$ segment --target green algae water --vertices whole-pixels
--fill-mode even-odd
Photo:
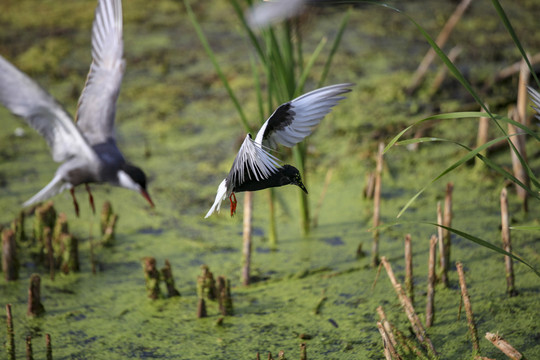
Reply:
[[[56,210],[67,214],[70,230],[79,240],[80,273],[49,277],[49,272],[24,245],[20,245],[20,280],[7,283],[0,272],[0,340],[7,342],[4,305],[12,304],[17,358],[23,358],[25,337],[31,336],[35,359],[45,357],[45,334],[51,334],[54,359],[119,359],[142,358],[189,359],[254,359],[258,351],[263,358],[283,350],[288,359],[300,358],[300,343],[306,343],[309,359],[384,359],[376,309],[382,305],[391,323],[413,340],[408,321],[384,270],[378,275],[370,266],[372,201],[362,196],[367,173],[373,170],[377,140],[388,142],[399,130],[430,114],[467,107],[471,101],[451,78],[433,101],[423,91],[411,98],[402,91],[428,46],[406,19],[385,9],[370,6],[355,9],[327,83],[356,82],[353,92],[324,119],[309,141],[307,184],[312,214],[318,214],[318,224],[306,238],[301,234],[296,187],[277,189],[278,250],[273,251],[268,241],[268,192],[254,193],[252,285],[245,287],[240,284],[243,195],[239,195],[238,215],[230,218],[226,201],[220,215],[203,218],[213,201],[218,184],[228,172],[244,133],[233,107],[195,35],[180,3],[172,1],[123,1],[126,70],[117,109],[118,144],[129,160],[141,166],[150,178],[149,191],[157,207],[151,210],[137,193],[107,186],[92,186],[97,210],[109,199],[119,218],[112,247],[93,247],[96,274],[92,273],[91,245],[100,239],[99,214],[92,215],[85,190],[77,189],[82,216],[76,219],[69,192],[53,197]],[[90,32],[96,1],[69,2],[26,0],[0,3],[0,54],[31,76],[74,113],[90,62]],[[399,219],[400,225],[381,228],[379,253],[387,257],[401,282],[405,273],[403,245],[406,233],[412,236],[416,312],[425,321],[429,239],[438,229],[420,222],[436,222],[436,202],[443,201],[446,182],[454,182],[453,227],[501,246],[499,194],[506,181],[496,174],[467,164],[430,186]],[[504,355],[483,338],[486,332],[498,333],[529,359],[540,358],[540,279],[523,264],[515,263],[517,297],[507,297],[503,256],[453,234],[451,262],[462,261],[480,339],[480,355],[501,360]],[[21,204],[49,182],[56,167],[42,138],[2,107],[0,113],[0,224],[7,226],[19,214]],[[382,185],[381,218],[383,224],[393,223],[404,204],[422,187],[465,153],[454,145],[427,142],[413,152],[402,146],[392,148],[385,156]],[[451,35],[452,42],[466,48],[458,63],[477,86],[481,86],[499,70],[520,58],[489,2],[476,2]],[[195,9],[231,83],[249,109],[256,111],[247,46],[228,1],[217,1],[210,6],[201,3]],[[436,287],[434,325],[426,331],[442,359],[474,358],[465,313],[458,317],[461,299],[457,273],[452,265],[449,288]],[[216,302],[207,301],[208,318],[197,319],[197,277],[205,263],[214,274],[231,278],[234,315],[222,319]],[[158,270],[169,259],[180,297],[148,300],[141,260],[146,256],[156,257]],[[505,4],[521,40],[534,54],[540,47],[534,15],[536,3]],[[436,123],[429,134],[469,144],[475,143],[477,120],[454,120]],[[430,9],[429,5],[413,2],[405,8],[435,36],[453,9],[450,3]],[[314,47],[322,36],[332,36],[342,11],[338,9],[314,15],[306,26],[306,48]],[[538,231],[512,231],[513,251],[540,270],[540,244]],[[512,225],[539,225],[540,203],[530,198],[528,215],[524,213],[512,187],[508,189]],[[516,79],[499,83],[486,97],[494,112],[505,113],[507,104],[515,101]],[[42,280],[41,299],[47,313],[37,319],[26,316],[30,274],[39,272]],[[530,140],[526,145],[532,169],[538,174],[540,160],[538,144]],[[506,167],[512,167],[507,149],[490,151],[489,157]],[[33,217],[26,218],[26,234],[32,234]],[[330,168],[333,177],[325,190],[325,178]],[[367,256],[356,257],[359,244]],[[291,161],[284,150],[278,157]]]

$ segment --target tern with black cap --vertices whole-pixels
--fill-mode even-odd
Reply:
[[[122,22],[122,7],[121,0],[99,0],[92,29],[92,61],[86,83],[79,100],[75,124],[70,116],[56,100],[26,75],[0,56],[0,101],[14,114],[21,117],[45,138],[51,150],[54,161],[62,163],[57,169],[53,179],[40,191],[23,204],[28,206],[45,200],[68,189],[71,191],[76,212],[78,217],[79,211],[73,188],[84,183],[88,192],[92,209],[95,213],[93,198],[88,183],[108,183],[139,192],[153,207],[154,205],[146,189],[146,176],[141,169],[128,163],[116,145],[114,126],[116,104],[120,89],[125,65],[123,57]]]
[[[301,141],[307,136],[311,134],[313,130],[340,100],[344,99],[343,94],[351,91],[351,82],[324,87],[307,93],[289,102],[280,105],[262,126],[254,140],[249,133],[242,144],[228,175],[219,185],[214,203],[205,217],[209,217],[213,213],[220,210],[221,202],[229,197],[231,204],[231,217],[236,211],[236,201],[235,192],[252,191],[291,184],[299,186],[303,191],[307,193],[298,169],[291,165],[280,165],[278,159],[267,151],[276,148],[278,144],[291,147]]]

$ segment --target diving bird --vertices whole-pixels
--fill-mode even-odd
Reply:
[[[50,183],[22,205],[28,206],[45,200],[68,189],[72,196],[76,214],[79,215],[79,207],[73,190],[76,186],[84,184],[89,195],[90,204],[95,214],[94,202],[88,183],[108,183],[139,192],[153,207],[154,205],[146,189],[146,175],[141,169],[127,162],[117,146],[115,138],[114,125],[116,106],[124,70],[122,30],[122,7],[121,0],[100,0],[97,6],[92,31],[92,61],[85,86],[79,99],[75,124],[65,109],[49,94],[30,78],[0,56],[0,102],[8,108],[12,113],[25,119],[28,124],[44,137],[50,148],[54,161],[61,163]]]
[[[313,129],[331,110],[337,103],[346,97],[340,95],[350,92],[351,83],[345,83],[325,87],[312,91],[279,106],[261,127],[254,140],[249,133],[245,138],[235,159],[228,175],[219,185],[214,203],[204,218],[208,218],[213,212],[220,210],[221,203],[228,196],[231,203],[231,216],[235,213],[237,200],[236,202],[235,192],[252,191],[291,184],[299,186],[303,191],[307,193],[298,169],[291,165],[280,165],[278,159],[268,152],[279,144],[289,147],[293,146],[312,133]]]

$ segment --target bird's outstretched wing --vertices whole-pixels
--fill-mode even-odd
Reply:
[[[12,113],[25,119],[27,123],[44,137],[50,147],[53,159],[57,162],[62,162],[76,156],[84,157],[90,161],[97,161],[97,156],[77,128],[68,114],[56,100],[31,79],[6,60],[0,56],[0,102],[9,109]]]
[[[92,55],[93,59],[84,89],[79,100],[76,121],[77,125],[91,145],[115,140],[114,124],[116,109],[116,103],[120,89],[124,70],[122,28],[122,7],[121,0],[100,0],[97,8],[92,30]]]
[[[255,139],[255,143],[274,148],[279,144],[290,147],[296,144],[312,133],[313,129],[331,110],[340,100],[345,99],[341,95],[351,91],[352,83],[345,83],[325,87],[310,92],[280,106],[274,112],[262,126]]]
[[[241,146],[227,177],[228,192],[232,191],[235,186],[243,183],[248,179],[260,181],[267,178],[279,168],[278,159],[263,149],[261,145],[254,142],[252,139],[250,134],[248,134]]]
[[[528,89],[529,94],[531,99],[532,100],[534,105],[531,107],[536,110],[537,114],[535,115],[540,121],[540,93],[536,91],[536,90],[529,86]]]

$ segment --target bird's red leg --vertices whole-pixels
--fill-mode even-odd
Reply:
[[[237,203],[236,197],[233,191],[229,197],[230,201],[231,211],[231,218],[236,213],[236,209]]]
[[[79,208],[78,203],[76,199],[74,191],[75,189],[73,186],[70,190],[71,195],[73,199],[73,202],[75,210],[76,216],[79,217]]]
[[[91,190],[88,184],[86,183],[85,182],[85,186],[88,193],[89,197],[90,204],[93,212],[94,215],[95,213],[95,208],[93,196],[91,192]]]

